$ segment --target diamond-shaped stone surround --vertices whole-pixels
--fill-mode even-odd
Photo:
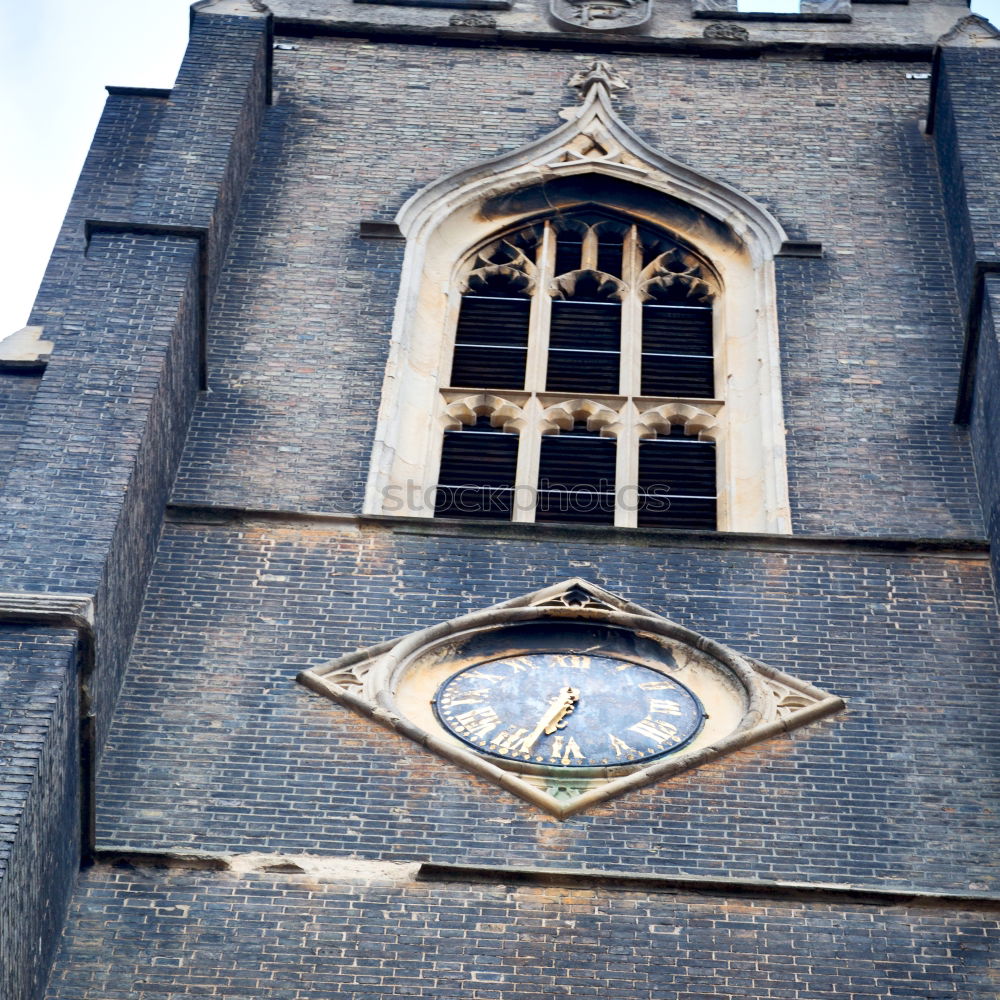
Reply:
[[[734,751],[831,714],[845,707],[842,699],[750,658],[577,577],[544,589],[348,655],[298,675],[298,682],[406,737],[562,819],[624,793],[715,760]],[[638,649],[649,650],[656,668],[695,689],[710,710],[702,733],[682,749],[644,764],[607,767],[581,777],[561,768],[523,767],[515,761],[480,755],[459,741],[438,722],[430,705],[434,693],[446,678],[475,660],[476,641],[502,642],[506,630],[513,634],[520,625],[541,622],[584,622],[634,634]]]

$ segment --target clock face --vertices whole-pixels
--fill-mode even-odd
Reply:
[[[511,760],[563,768],[586,768],[627,765],[642,762],[680,749],[697,734],[706,716],[699,701],[684,685],[660,672],[634,662],[607,655],[544,652],[503,657],[476,664],[461,671],[442,684],[433,702],[439,721],[459,739],[482,753]]]

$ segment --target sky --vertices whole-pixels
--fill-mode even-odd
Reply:
[[[0,159],[0,185],[6,229],[0,245],[0,339],[24,325],[105,100],[105,85],[168,88],[173,84],[187,38],[189,0],[27,0],[6,0],[0,44],[0,132],[5,140]],[[971,8],[1000,26],[1000,0],[975,0]],[[789,0],[740,0],[745,3],[793,2]]]

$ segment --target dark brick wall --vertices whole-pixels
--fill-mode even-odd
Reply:
[[[196,15],[191,44],[172,99],[112,95],[65,223],[33,317],[56,343],[53,357],[28,406],[17,410],[24,435],[3,445],[10,460],[0,507],[0,591],[82,595],[93,599],[96,610],[92,657],[71,673],[73,703],[54,709],[47,739],[63,756],[41,770],[48,790],[27,792],[24,807],[9,817],[11,869],[21,881],[4,880],[4,948],[0,990],[5,1000],[34,1000],[43,980],[81,851],[81,796],[86,817],[90,783],[77,788],[81,762],[100,756],[125,667],[170,488],[198,386],[205,310],[252,153],[265,96],[270,54],[269,18],[224,18]],[[18,670],[3,678],[13,706],[37,688],[31,672],[47,665],[26,647]],[[83,219],[102,221],[85,245]],[[75,728],[80,717],[87,721],[81,738]],[[75,704],[78,683],[84,704]]]
[[[1000,114],[995,97],[1000,87],[1000,51],[992,48],[942,49],[938,60],[933,110],[933,132],[942,178],[954,269],[962,307],[971,332],[966,363],[971,373],[959,411],[971,410],[971,435],[987,533],[994,547],[994,567],[1000,571],[1000,520],[1000,472],[998,468],[997,397],[1000,376],[996,319],[1000,302],[1000,188]]]
[[[40,378],[37,374],[2,372],[0,376],[0,489],[1,489],[22,436],[27,428],[27,415]]]
[[[1000,83],[1000,48],[946,48],[940,51],[933,123],[935,141],[945,186],[946,203],[958,284],[963,303],[971,293],[972,265],[976,260],[1000,263],[1000,159],[997,155],[1000,117],[996,96]]]
[[[41,996],[78,869],[80,854],[77,665],[76,633],[66,630],[23,629],[0,625],[0,995],[6,1000],[34,1000]]]
[[[197,385],[197,246],[195,240],[166,237],[114,235],[93,239],[85,268],[78,274],[73,302],[63,321],[77,333],[60,343],[36,392],[28,420],[37,433],[23,442],[8,475],[0,520],[0,550],[4,567],[3,589],[97,595],[97,670],[90,683],[92,703],[87,709],[97,714],[98,745],[102,744],[114,705],[156,541],[159,520]]]
[[[994,579],[1000,579],[1000,320],[1000,275],[985,275],[984,282],[983,308],[980,320],[971,429],[976,466],[985,514],[987,534],[992,543]]]
[[[567,863],[594,867],[966,889],[996,884],[996,858],[986,845],[998,834],[997,818],[981,806],[993,779],[989,755],[996,740],[998,633],[987,560],[632,546],[548,535],[549,540],[396,534],[383,528],[322,529],[256,523],[239,530],[174,523],[166,528],[99,788],[99,844],[105,847],[346,853],[373,859],[429,858],[468,863]],[[578,574],[847,699],[848,712],[561,823],[294,683],[295,672],[357,648],[505,599]]]
[[[267,97],[268,69],[271,57],[269,17],[240,17],[215,15],[195,15],[190,41],[170,99],[170,108],[153,140],[149,160],[138,179],[128,218],[158,224],[190,226],[207,229],[207,299],[213,301],[218,275],[257,140],[262,110]]]
[[[74,325],[64,328],[63,316],[72,306],[75,295],[74,285],[82,268],[86,267],[84,219],[102,216],[127,217],[133,199],[136,182],[149,155],[149,150],[168,104],[160,97],[111,94],[107,100],[33,308],[30,323],[45,325],[46,337],[57,342],[57,348],[78,334]]]
[[[264,101],[269,57],[269,19],[201,15],[194,18],[191,44],[170,100],[112,95],[42,291],[38,321],[54,320],[55,353],[26,418],[40,433],[22,443],[7,480],[0,543],[5,559],[5,588],[80,593],[97,597],[97,670],[89,684],[99,749],[106,734],[155,546],[164,504],[177,463],[198,382],[203,297],[210,294],[215,262],[224,251],[231,219],[252,153]],[[84,252],[81,226],[85,217],[136,226],[135,232],[97,231]],[[181,226],[205,231],[205,237],[144,232],[150,226]]]
[[[116,996],[235,997],[269,996],[289,1000],[322,1000],[334,995],[369,1000],[403,996],[449,1000],[531,1000],[554,997],[642,1000],[752,997],[756,1000],[814,1000],[831,997],[864,997],[986,1000],[997,995],[997,913],[952,913],[919,909],[745,901],[626,892],[598,893],[579,889],[396,882],[391,872],[366,884],[363,875],[247,875],[99,867],[86,873],[47,1000],[104,1000]]]
[[[730,182],[770,206],[793,236],[823,241],[825,260],[780,262],[779,285],[788,440],[796,527],[810,532],[962,536],[982,532],[967,440],[950,422],[960,357],[961,337],[932,145],[917,129],[926,104],[926,86],[905,77],[914,64],[732,60],[614,54],[614,62],[633,86],[618,102],[622,114],[648,142],[713,177]],[[210,344],[211,392],[200,402],[175,496],[181,500],[288,509],[357,510],[367,466],[403,247],[357,238],[361,218],[391,218],[408,195],[437,177],[537,138],[559,124],[558,109],[576,101],[565,80],[593,55],[508,49],[469,50],[330,39],[298,39],[299,51],[276,53],[277,105],[269,111],[220,290]]]
[[[754,542],[700,544],[682,537],[527,530],[504,533],[378,522],[264,521],[168,524],[159,543],[160,511],[179,460],[178,502],[357,511],[371,444],[403,246],[358,238],[359,220],[391,217],[406,197],[440,175],[526,143],[558,125],[557,109],[576,100],[565,80],[594,55],[313,38],[277,55],[278,103],[260,118],[269,54],[268,19],[202,14],[171,100],[114,99],[73,212],[132,223],[194,227],[206,240],[151,233],[98,233],[84,262],[74,257],[72,225],[49,274],[44,310],[64,331],[28,418],[46,434],[24,442],[10,476],[0,546],[14,590],[77,590],[97,596],[97,742],[103,739],[137,619],[140,629],[98,779],[98,847],[152,851],[304,852],[386,866],[374,884],[357,886],[362,874],[253,876],[100,866],[86,875],[48,995],[69,1000],[143,994],[318,997],[400,995],[495,998],[561,994],[632,997],[988,997],[996,913],[939,906],[887,908],[594,891],[412,884],[393,863],[415,859],[846,883],[858,887],[996,892],[995,815],[999,629],[986,554]],[[795,238],[822,240],[824,259],[778,261],[783,373],[796,530],[830,534],[966,537],[983,531],[971,451],[992,470],[990,443],[950,424],[963,336],[934,147],[917,129],[926,96],[909,63],[791,60],[614,55],[633,88],[618,101],[622,115],[653,145],[765,202]],[[848,699],[846,712],[561,823],[293,683],[303,666],[579,574]],[[182,460],[178,451],[194,396],[201,275],[213,310],[208,336],[209,390],[199,398]],[[116,138],[145,165],[105,180]],[[978,423],[993,426],[992,397],[984,393]],[[155,564],[141,619],[138,604],[155,550]]]

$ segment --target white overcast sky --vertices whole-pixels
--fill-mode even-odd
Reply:
[[[104,102],[106,85],[170,88],[173,83],[187,38],[189,0],[0,0],[3,11],[0,35],[0,134],[4,139],[0,161],[0,189],[3,193],[4,226],[0,246],[0,339],[23,326]],[[972,9],[1000,25],[1000,0],[974,0]]]

